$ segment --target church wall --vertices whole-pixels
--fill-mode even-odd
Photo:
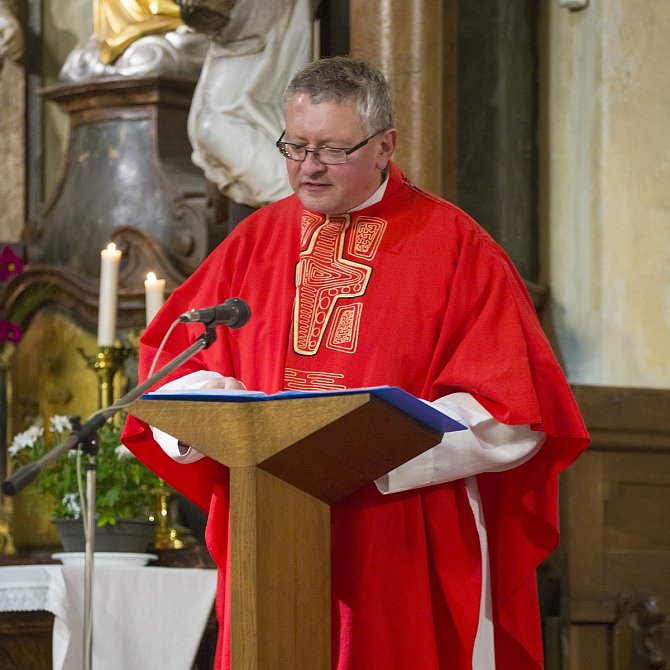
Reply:
[[[545,191],[543,199],[546,228],[544,247],[552,298],[552,316],[565,366],[572,383],[663,388],[670,384],[670,151],[667,129],[670,116],[670,72],[667,67],[667,35],[670,30],[670,4],[661,1],[591,0],[584,10],[569,11],[555,2],[545,3],[545,63],[543,89],[544,131],[543,144]]]
[[[590,0],[585,10],[570,11],[554,0],[542,3],[544,40],[540,48],[544,62],[540,73],[542,129],[539,140],[542,154],[541,244],[543,279],[551,288],[551,312],[560,355],[572,383],[667,387],[670,380],[670,244],[669,142],[667,138],[667,121],[670,108],[670,72],[666,66],[666,38],[670,28],[670,4],[661,0],[638,1],[616,0]],[[5,204],[0,214],[0,240],[18,240],[24,217],[23,137],[20,66],[7,62],[0,80],[0,100],[7,112],[0,121],[6,141],[0,147],[0,198]],[[41,3],[43,34],[43,85],[53,83],[67,53],[92,32],[91,0],[45,0]],[[67,135],[66,120],[53,104],[46,104],[44,124],[44,198],[48,198],[58,185]]]

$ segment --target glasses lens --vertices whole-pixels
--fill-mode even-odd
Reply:
[[[347,155],[345,150],[334,148],[324,147],[319,149],[318,150],[318,159],[325,164],[339,164],[347,162]]]
[[[317,160],[324,164],[341,164],[347,162],[347,152],[343,149],[324,147],[317,149],[308,149],[302,145],[298,145],[286,142],[278,142],[277,146],[281,154],[288,159],[301,162],[305,160],[308,152],[314,153]]]
[[[304,147],[285,142],[279,142],[277,146],[284,157],[288,158],[288,159],[301,161],[305,159],[305,154]]]

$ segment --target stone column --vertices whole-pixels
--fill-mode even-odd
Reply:
[[[363,58],[379,66],[392,85],[396,100],[396,125],[399,131],[399,142],[395,159],[401,169],[417,184],[437,194],[452,197],[455,189],[455,135],[456,45],[455,28],[457,12],[455,0],[350,0],[350,55]]]
[[[457,204],[475,218],[509,254],[524,279],[538,282],[540,278],[537,233],[537,125],[537,55],[536,32],[538,4],[535,0],[476,0],[459,0],[459,41],[458,140],[459,152],[458,193]]]
[[[25,83],[23,64],[5,60],[0,66],[0,130],[3,147],[0,151],[0,202],[3,203],[0,212],[0,241],[18,242],[24,224],[25,214],[26,183],[25,178]]]

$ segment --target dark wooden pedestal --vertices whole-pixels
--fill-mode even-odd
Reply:
[[[50,670],[52,666],[52,634],[54,615],[48,612],[0,612],[0,667],[4,670]]]

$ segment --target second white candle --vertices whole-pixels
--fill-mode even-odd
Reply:
[[[149,272],[144,283],[145,289],[146,326],[148,325],[162,306],[164,302],[165,279],[157,279],[155,273]]]

